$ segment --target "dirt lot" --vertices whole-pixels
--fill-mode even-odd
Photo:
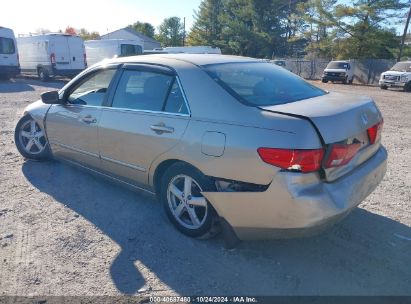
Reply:
[[[115,295],[130,294],[153,295],[363,295],[411,295],[411,94],[395,91],[383,91],[378,88],[327,84],[323,86],[329,90],[373,96],[385,116],[384,142],[389,152],[389,169],[383,183],[362,205],[345,220],[326,233],[314,238],[276,241],[244,242],[236,250],[225,250],[221,237],[206,241],[192,240],[180,234],[169,224],[158,203],[153,198],[133,192],[57,162],[40,163],[22,160],[13,143],[14,127],[25,106],[38,98],[41,92],[63,86],[62,82],[44,84],[34,80],[20,79],[9,82],[0,82],[0,295],[44,296],[49,295]]]

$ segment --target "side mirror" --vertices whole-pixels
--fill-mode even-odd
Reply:
[[[50,92],[46,92],[42,94],[41,95],[41,99],[43,103],[48,104],[63,104],[63,101],[59,99],[59,95],[57,91],[48,91]]]

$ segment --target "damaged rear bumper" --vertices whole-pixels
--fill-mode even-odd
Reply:
[[[376,188],[383,178],[386,172],[387,162],[387,152],[382,146],[376,154],[363,164],[345,176],[331,183],[323,182],[317,173],[305,174],[286,172],[281,172],[277,174],[266,191],[262,192],[204,192],[203,194],[218,212],[219,216],[223,218],[230,224],[238,238],[242,240],[297,237],[315,234],[330,226],[341,219],[357,206]]]

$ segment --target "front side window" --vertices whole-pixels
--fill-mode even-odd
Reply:
[[[99,71],[94,73],[84,81],[80,84],[71,92],[67,98],[68,103],[72,104],[92,106],[102,106],[109,86],[113,77],[116,72],[116,69],[106,69],[108,70]]]
[[[175,76],[148,71],[128,70],[124,70],[118,85],[113,99],[112,106],[114,108],[161,112],[187,114],[188,110],[183,97],[183,93],[182,93]]]
[[[10,38],[8,38],[0,37],[0,54],[14,54],[15,52],[15,47],[14,40]]]
[[[250,62],[248,63],[233,63],[208,65],[203,67],[208,74],[218,83],[232,95],[245,104],[252,106],[269,106],[290,103],[305,99],[321,96],[326,94],[326,92],[310,84],[301,78],[283,68],[277,66],[272,64],[261,62]]]

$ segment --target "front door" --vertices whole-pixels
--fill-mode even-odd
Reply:
[[[98,124],[101,118],[101,108],[107,96],[107,92],[117,68],[107,68],[90,73],[65,91],[63,98],[66,102],[64,105],[53,105],[48,112],[46,123],[47,134],[53,153],[56,157],[60,157],[75,161],[92,167],[99,168],[100,164],[98,145]]]
[[[137,66],[124,67],[115,93],[112,98],[112,108],[103,108],[99,128],[99,143],[103,169],[141,186],[147,186],[148,180],[148,173],[151,164],[158,156],[171,149],[177,144],[184,133],[189,121],[189,110],[176,75],[168,70]]]

